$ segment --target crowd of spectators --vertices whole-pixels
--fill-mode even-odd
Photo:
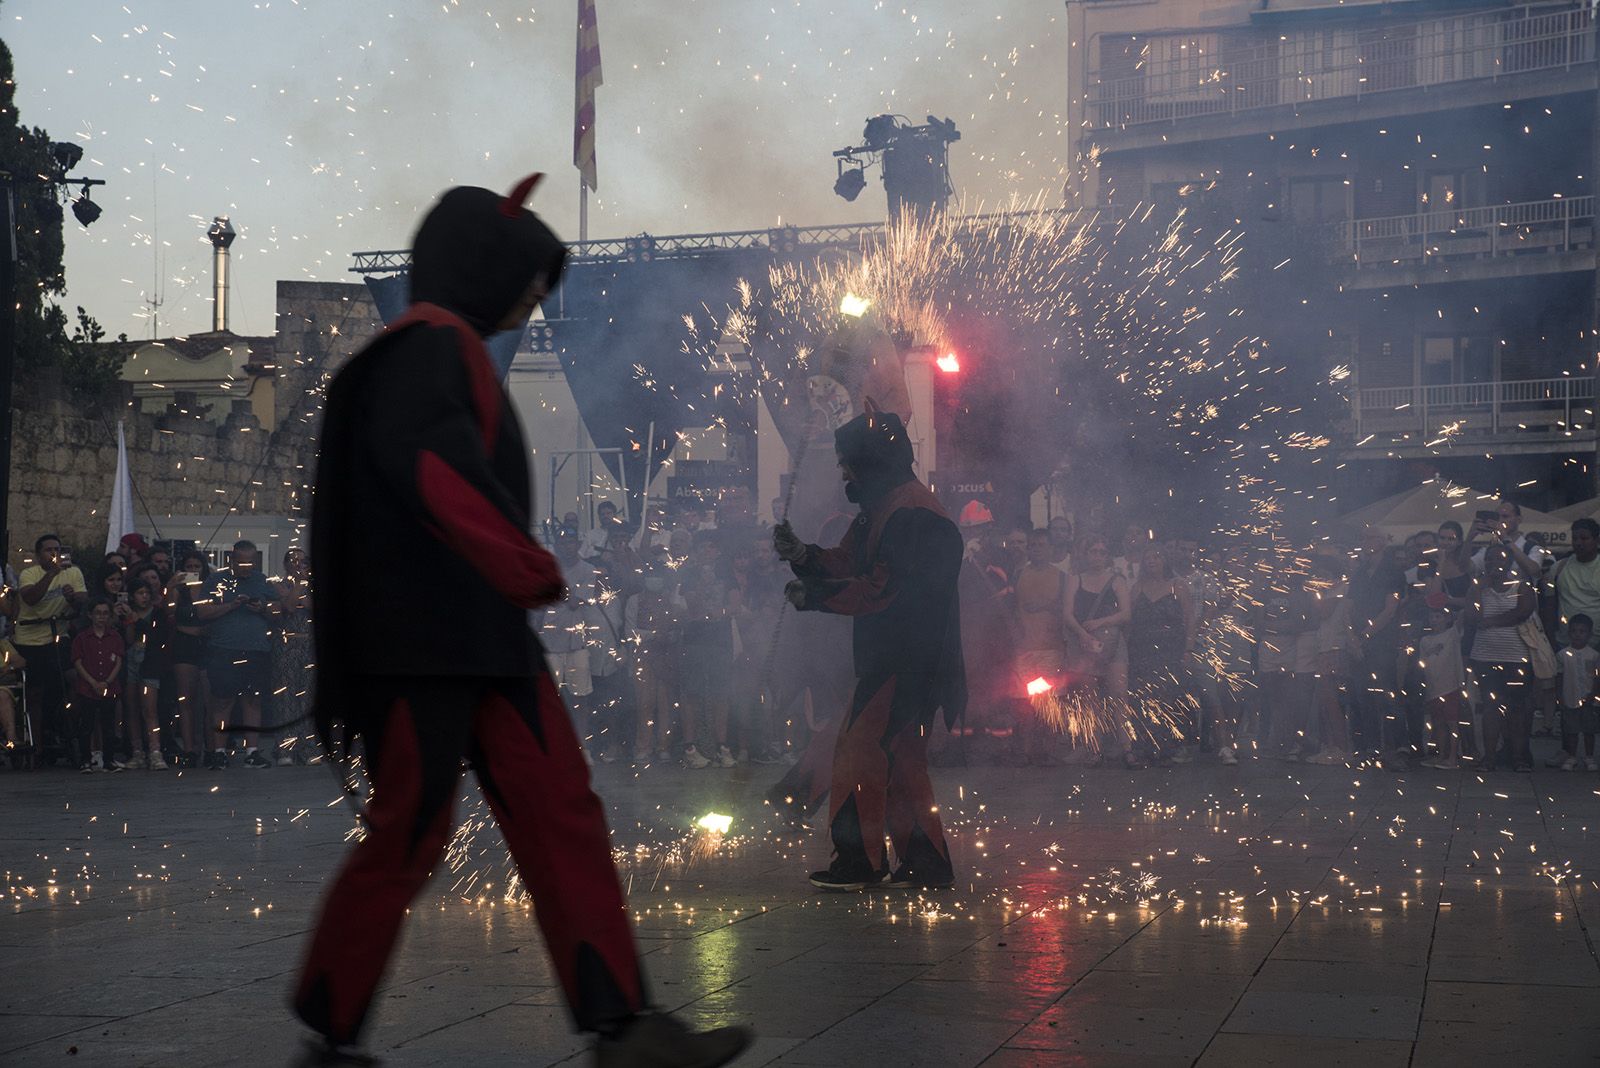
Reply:
[[[1550,767],[1598,771],[1594,741],[1600,722],[1595,699],[1600,653],[1590,646],[1600,609],[1600,525],[1587,517],[1571,524],[1571,553],[1560,560],[1522,527],[1519,505],[1503,500],[1496,509],[1477,513],[1468,529],[1453,520],[1398,542],[1370,529],[1357,544],[1266,556],[1224,541],[1209,552],[1183,532],[1162,538],[1135,525],[1115,535],[1091,531],[1076,540],[1064,520],[1029,532],[1000,532],[985,508],[971,504],[960,518],[969,543],[962,590],[972,721],[959,736],[1010,736],[1009,760],[1048,764],[1074,750],[1084,759],[1134,768],[1191,761],[1203,751],[1230,765],[1250,756],[1333,765],[1368,762],[1399,770],[1410,766],[1533,769],[1532,738],[1546,734],[1561,739]],[[1039,741],[1065,717],[1078,719],[1066,754]]]
[[[643,766],[680,762],[696,769],[749,762],[775,764],[792,758],[794,737],[772,708],[766,682],[785,580],[771,547],[771,528],[755,523],[744,494],[734,490],[714,508],[680,507],[671,518],[647,524],[644,535],[626,528],[609,502],[600,504],[596,528],[581,535],[571,514],[546,534],[568,580],[567,598],[537,614],[536,621],[553,675],[586,733],[591,757],[607,763],[624,760]]]
[[[1571,553],[1560,560],[1520,526],[1520,508],[1509,500],[1463,527],[1454,521],[1396,543],[1372,530],[1357,544],[1264,556],[1239,544],[1101,523],[1079,532],[1061,515],[1035,530],[1001,528],[977,501],[959,512],[967,547],[959,593],[970,700],[966,717],[934,753],[937,763],[960,761],[987,747],[1014,764],[1090,762],[1135,769],[1213,755],[1224,764],[1263,757],[1310,763],[1532,769],[1532,737],[1559,737],[1553,768],[1597,770],[1599,651],[1591,645],[1600,611],[1600,525],[1583,518],[1571,524]],[[0,606],[9,638],[0,644],[0,740],[16,763],[64,763],[87,771],[277,765],[316,760],[307,737],[312,664],[309,560],[299,548],[285,552],[281,576],[268,576],[256,545],[237,542],[220,571],[198,550],[179,552],[133,535],[89,568],[76,562],[57,536],[43,535],[21,575],[9,575]],[[543,532],[569,581],[566,599],[531,615],[552,673],[599,762],[698,767],[792,763],[810,734],[839,712],[839,688],[818,683],[801,716],[773,701],[785,573],[741,492],[712,508],[684,507],[632,530],[606,502],[586,533],[571,513]],[[822,664],[801,664],[801,676],[825,674]]]
[[[88,773],[204,766],[221,770],[233,763],[258,768],[315,759],[296,739],[305,733],[311,681],[309,570],[303,549],[287,550],[282,578],[266,575],[258,546],[243,540],[231,547],[226,568],[213,571],[206,553],[130,535],[93,565],[79,564],[58,536],[48,533],[35,540],[31,563],[8,581],[0,602],[7,638],[0,641],[0,739],[13,767],[64,764]]]

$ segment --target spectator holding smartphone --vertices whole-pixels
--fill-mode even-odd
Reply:
[[[44,534],[35,541],[34,562],[19,576],[20,598],[14,645],[30,667],[27,677],[28,691],[26,714],[47,735],[58,733],[64,734],[65,679],[71,669],[69,624],[87,595],[83,572],[73,565],[57,534]]]
[[[89,614],[95,601],[103,600],[111,606],[113,615],[113,625],[119,628],[125,627],[129,619],[129,599],[127,589],[127,574],[121,569],[111,566],[101,572],[97,586],[93,593],[94,601],[86,603],[84,613],[75,627],[80,631],[87,628],[90,624]]]
[[[1473,525],[1470,542],[1478,546],[1474,555],[1474,561],[1480,573],[1484,571],[1485,559],[1489,549],[1497,545],[1503,546],[1526,580],[1537,584],[1542,580],[1544,572],[1553,562],[1553,555],[1534,538],[1520,531],[1522,514],[1520,504],[1503,498],[1494,514],[1480,510]]]
[[[196,604],[198,619],[208,625],[208,653],[206,669],[210,687],[212,747],[206,766],[218,770],[228,766],[228,724],[237,708],[244,721],[235,729],[257,738],[257,744],[247,744],[243,765],[252,768],[269,768],[274,764],[259,752],[263,693],[267,680],[267,664],[271,645],[271,621],[279,605],[279,595],[262,571],[259,551],[252,541],[242,540],[234,544],[230,568],[218,570],[212,577],[204,599]]]

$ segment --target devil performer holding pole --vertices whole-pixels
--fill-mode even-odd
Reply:
[[[854,695],[840,727],[833,758],[830,821],[834,858],[829,868],[811,875],[814,886],[836,892],[876,887],[935,889],[952,885],[953,873],[927,770],[927,738],[936,713],[942,707],[948,725],[964,710],[966,690],[960,638],[957,584],[964,550],[960,533],[931,492],[913,475],[913,449],[900,417],[874,408],[869,400],[866,411],[835,431],[835,449],[849,499],[862,509],[836,549],[803,544],[786,522],[774,529],[774,548],[796,574],[786,594],[798,610],[853,615]],[[899,865],[889,874],[885,844],[886,827]]]
[[[413,241],[410,310],[341,370],[327,389],[312,527],[317,667],[315,713],[325,744],[346,761],[359,735],[372,788],[362,838],[328,893],[293,999],[295,1011],[318,1035],[307,1064],[371,1063],[354,1048],[407,910],[441,857],[452,828],[451,807],[464,759],[469,760],[527,887],[575,1024],[598,1035],[597,1062],[603,1066],[714,1066],[730,1061],[749,1043],[749,1033],[735,1027],[695,1035],[670,1017],[650,1011],[600,800],[592,791],[580,744],[527,619],[527,611],[561,599],[565,583],[556,560],[528,534],[532,497],[524,438],[482,338],[519,325],[559,282],[566,252],[554,234],[523,204],[539,177],[526,178],[508,198],[471,186],[452,189],[429,211]],[[411,590],[395,575],[428,574],[441,598],[437,611],[416,613]]]

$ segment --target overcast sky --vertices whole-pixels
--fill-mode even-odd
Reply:
[[[106,210],[92,229],[69,228],[66,263],[70,305],[85,305],[113,333],[150,337],[148,297],[159,293],[162,335],[209,330],[209,248],[203,233],[213,214],[231,214],[235,224],[233,330],[271,333],[276,279],[350,280],[351,251],[406,247],[421,212],[445,186],[466,183],[505,188],[531,169],[551,174],[534,205],[566,239],[577,238],[577,179],[571,158],[576,0],[154,0],[2,0],[0,22],[15,58],[21,119],[87,148],[78,172],[111,183],[93,194]],[[604,83],[598,95],[599,194],[590,203],[591,238],[873,220],[885,211],[877,178],[853,205],[834,197],[831,151],[856,141],[866,117],[884,111],[954,117],[964,137],[952,152],[953,181],[970,202],[1060,189],[1066,99],[1064,7],[1053,0],[598,0]]]

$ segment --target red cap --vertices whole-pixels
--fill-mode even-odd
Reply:
[[[140,533],[134,532],[123,535],[120,544],[132,547],[135,551],[142,554],[149,551],[149,546],[145,538]]]

